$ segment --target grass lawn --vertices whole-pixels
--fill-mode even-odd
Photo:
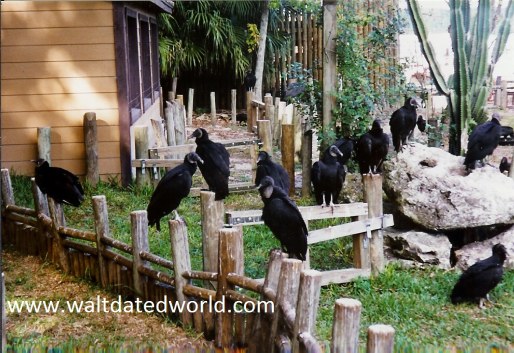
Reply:
[[[494,304],[489,303],[486,309],[480,309],[474,304],[454,306],[449,301],[449,292],[460,274],[455,270],[446,271],[433,268],[419,269],[404,269],[390,263],[382,274],[370,280],[364,279],[345,285],[332,285],[322,288],[317,324],[318,336],[321,340],[329,340],[331,335],[333,308],[335,300],[342,297],[350,297],[360,300],[363,305],[361,325],[361,341],[365,341],[367,326],[376,323],[390,324],[396,329],[396,345],[404,350],[425,350],[431,347],[435,350],[444,349],[455,352],[455,347],[470,348],[495,344],[514,350],[514,271],[507,272],[502,283],[491,294]],[[87,199],[80,208],[64,206],[68,226],[81,229],[93,230],[91,195],[106,195],[112,236],[130,244],[130,211],[145,210],[152,191],[151,187],[122,189],[114,182],[100,184],[94,189],[86,185]],[[251,278],[264,277],[267,259],[270,249],[279,247],[279,243],[265,226],[250,226],[244,228],[245,273]],[[349,267],[352,259],[352,250],[350,238],[311,246],[311,260],[312,268],[323,270]],[[193,269],[201,269],[202,263],[200,208],[199,198],[186,198],[177,210],[187,223]],[[159,233],[153,228],[148,232],[151,252],[170,259],[171,250],[166,219],[161,220],[162,229]],[[232,194],[225,201],[225,209],[239,210],[261,208],[262,202],[256,191],[243,194]],[[12,180],[17,204],[32,207],[29,182],[27,178],[13,176]],[[313,204],[311,199],[296,199],[299,205]],[[327,226],[327,222],[313,223],[312,228]]]

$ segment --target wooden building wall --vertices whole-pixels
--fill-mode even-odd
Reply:
[[[20,174],[33,175],[34,165],[29,160],[37,158],[37,127],[51,126],[51,151],[52,165],[62,167],[80,175],[85,174],[85,152],[83,132],[83,114],[90,111],[96,112],[98,128],[99,169],[101,176],[120,173],[120,140],[113,25],[113,6],[111,2],[26,2],[10,1],[1,3],[1,107],[2,167],[11,169]]]

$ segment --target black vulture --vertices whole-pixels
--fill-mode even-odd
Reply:
[[[488,293],[500,283],[503,275],[503,265],[506,258],[506,248],[501,244],[495,244],[492,248],[492,256],[486,259],[477,262],[464,271],[453,288],[451,295],[451,302],[455,304],[463,302],[478,302],[482,309],[484,299],[488,298]]]
[[[406,145],[407,139],[412,137],[413,131],[416,125],[417,121],[417,117],[416,110],[419,105],[415,98],[407,98],[403,106],[394,112],[393,113],[390,120],[390,125],[394,148],[396,152],[401,151],[403,145]]]
[[[259,186],[259,190],[264,206],[262,212],[262,219],[264,223],[271,231],[281,244],[282,251],[303,261],[306,259],[308,230],[304,220],[296,205],[281,188],[275,186],[273,179],[269,176],[265,176],[262,180]]]
[[[494,112],[491,120],[476,126],[473,130],[469,137],[464,164],[466,166],[466,170],[473,170],[477,161],[485,158],[486,156],[491,155],[498,145],[499,143],[501,131],[501,126],[499,121],[500,115]]]
[[[314,192],[317,204],[323,206],[325,201],[327,206],[332,206],[338,202],[338,197],[345,179],[346,173],[343,165],[338,162],[337,158],[342,155],[341,151],[334,145],[329,146],[329,153],[325,154],[323,158],[313,164],[311,171],[311,180],[314,188]]]
[[[159,182],[152,195],[147,208],[147,215],[149,226],[155,225],[157,230],[160,231],[160,219],[175,210],[175,218],[179,219],[177,209],[182,199],[188,196],[192,183],[192,177],[197,169],[197,163],[203,163],[203,160],[194,152],[190,152],[185,157],[183,163],[168,171]]]
[[[252,91],[256,83],[256,77],[254,73],[250,70],[248,70],[245,77],[244,78],[244,84],[243,82],[246,91]]]
[[[425,132],[427,124],[426,120],[424,119],[422,115],[419,115],[417,120],[416,124],[418,128],[421,132]]]
[[[337,159],[341,165],[346,165],[347,161],[351,158],[352,153],[354,149],[354,142],[352,139],[348,138],[339,138],[333,143],[339,150],[342,154],[337,156]],[[326,155],[329,154],[330,148],[327,148],[324,153],[323,155],[323,159],[328,158]]]
[[[222,144],[211,141],[206,130],[202,128],[197,128],[189,138],[196,137],[195,141],[197,145],[196,152],[204,162],[199,165],[200,170],[209,187],[209,190],[215,192],[215,200],[221,200],[228,196],[229,192],[228,185],[230,170],[229,154],[225,147]]]
[[[290,184],[289,175],[283,167],[277,163],[273,162],[270,155],[265,151],[260,151],[258,155],[257,162],[257,166],[255,182],[256,186],[260,185],[261,181],[266,176],[272,177],[274,181],[275,187],[280,187],[287,195],[289,192]]]
[[[365,174],[369,173],[374,174],[382,172],[382,165],[387,155],[389,147],[389,137],[384,133],[379,120],[377,119],[372,122],[372,128],[358,139],[356,150],[356,158],[359,164],[360,173]]]
[[[510,164],[507,158],[508,157],[503,157],[499,165],[499,169],[501,173],[507,172],[508,173],[509,173],[511,166],[511,162]]]
[[[46,194],[57,202],[71,205],[77,207],[84,201],[84,190],[77,176],[65,169],[57,167],[50,167],[48,162],[43,159],[39,159],[34,161],[36,163],[35,174],[35,181],[42,193]]]

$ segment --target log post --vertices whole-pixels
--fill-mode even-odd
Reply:
[[[332,116],[332,112],[336,105],[336,99],[332,92],[336,90],[337,77],[336,54],[336,43],[335,39],[337,35],[337,0],[323,0],[323,28],[322,42],[325,44],[323,48],[324,58],[322,67],[323,71],[323,83],[322,92],[323,96],[322,119],[322,131],[324,136],[328,136],[328,134],[334,127],[334,122]],[[321,151],[328,147],[325,142],[325,146],[321,146]]]
[[[265,119],[272,121],[273,119],[273,114],[272,110],[273,104],[273,98],[271,95],[271,93],[266,93],[264,99],[265,108],[264,106],[265,112]]]
[[[395,331],[393,327],[389,325],[378,324],[372,325],[368,327],[367,353],[392,353],[394,346],[394,335]]]
[[[84,139],[86,154],[86,179],[91,185],[96,186],[99,180],[98,159],[98,142],[97,129],[96,112],[88,112],[84,114],[83,122],[84,130]]]
[[[295,186],[294,173],[294,124],[282,124],[282,138],[281,142],[282,160],[282,164],[284,168],[287,172],[289,176],[290,182],[290,189],[287,193],[291,196],[295,195],[294,194]]]
[[[176,115],[176,109],[175,109],[177,104],[173,101],[166,101],[165,116],[166,128],[167,138],[167,142],[168,146],[172,146],[176,145],[175,128],[174,116]]]
[[[183,95],[176,95],[176,99],[175,97],[174,101],[179,103],[180,105],[184,105],[183,103],[184,99]]]
[[[99,271],[99,281],[98,281],[103,288],[107,287],[108,283],[107,261],[104,258],[103,254],[105,250],[109,250],[110,247],[104,245],[102,239],[110,236],[110,235],[106,198],[103,194],[92,198],[94,216],[94,220],[96,239],[97,251],[98,249],[97,259]]]
[[[136,159],[145,159],[149,158],[148,154],[149,144],[148,134],[148,130],[147,126],[137,126],[134,128],[135,142],[135,155]],[[141,167],[136,169],[136,183],[138,186],[147,185],[151,185],[151,177],[150,168]]]
[[[51,165],[51,127],[38,127],[37,130],[37,139],[38,153],[38,157],[47,161]]]
[[[279,333],[279,324],[280,318],[285,316],[282,309],[289,308],[296,309],[298,295],[299,289],[300,275],[303,265],[302,261],[295,259],[284,259],[281,267],[278,286],[276,295],[275,306],[271,328],[271,333],[269,337],[270,351],[272,353],[276,351],[275,345],[274,343],[275,339]]]
[[[364,200],[368,205],[368,218],[383,217],[382,188],[382,175],[363,174],[362,177],[363,184]],[[382,229],[379,229],[371,232],[370,247],[370,255],[371,271],[374,276],[381,272],[384,268],[383,234]]]
[[[231,92],[231,121],[233,125],[236,125],[237,123],[236,114],[237,116],[237,91],[236,89],[232,89]]]
[[[194,94],[194,90],[193,88],[189,88],[188,93],[187,116],[187,125],[191,126],[192,125],[193,111],[193,104]]]
[[[253,126],[255,123],[254,110],[252,106],[252,102],[254,95],[255,94],[251,91],[247,91],[246,94],[246,104],[247,124],[247,131],[249,132],[253,132]]]
[[[506,80],[502,80],[501,83],[501,91],[500,108],[504,110],[508,109],[507,108],[508,93],[507,86],[507,82]]]
[[[185,106],[179,101],[181,100],[176,99],[173,106],[174,108],[174,112],[173,117],[174,121],[173,123],[174,133],[175,145],[185,144],[187,139],[186,132],[186,115]]]
[[[272,143],[271,126],[271,121],[269,120],[257,120],[257,126],[259,139],[261,140],[263,145],[261,149],[265,151],[271,156],[273,155]]]
[[[183,292],[185,286],[191,282],[185,278],[181,275],[185,272],[191,270],[191,264],[187,231],[187,227],[185,223],[182,219],[177,220],[169,220],[171,247],[173,258],[176,298],[178,303],[187,303],[188,299]],[[184,326],[191,326],[193,322],[192,314],[187,310],[183,310],[180,314],[181,321]]]
[[[38,225],[38,231],[42,236],[43,244],[39,243],[34,245],[38,250],[40,256],[44,258],[48,257],[51,258],[51,253],[46,245],[47,239],[52,238],[47,231],[47,227],[40,218],[39,215],[44,215],[50,217],[48,202],[47,197],[41,192],[39,188],[35,182],[35,178],[31,178],[32,188],[32,192]]]
[[[210,98],[211,116],[211,120],[212,126],[216,126],[217,121],[216,110],[215,92],[210,92]]]
[[[226,276],[230,273],[243,274],[243,251],[242,226],[230,228],[223,228],[219,230],[219,247],[218,270],[218,283],[216,297],[216,301],[220,302],[224,300],[224,297],[227,290],[234,289],[233,285],[228,284]],[[226,306],[224,311],[216,314],[216,322],[215,343],[217,347],[228,348],[232,346],[232,333],[233,313],[232,302],[228,307],[226,302]]]
[[[203,263],[203,271],[217,272],[218,268],[218,253],[219,233],[219,229],[223,228],[224,216],[224,204],[222,200],[219,201],[215,201],[215,193],[208,191],[201,191],[200,194],[201,205],[202,229]],[[211,285],[216,289],[216,283],[211,282]]]
[[[353,260],[354,268],[371,268],[370,257],[370,240],[367,233],[360,233],[352,236],[353,244],[353,250],[354,256]],[[361,216],[352,217],[352,221],[363,221],[367,219],[367,215],[359,215]]]
[[[302,165],[302,192],[301,190],[302,197],[309,197],[311,194],[311,180],[312,158],[312,130],[310,122],[308,117],[304,115],[302,118],[302,138],[301,151],[302,159],[301,157]]]
[[[3,204],[2,202],[2,207],[4,207],[8,205],[15,205],[15,201],[14,194],[10,177],[9,170],[4,168],[5,169],[1,169],[1,188],[2,198]]]
[[[335,304],[333,326],[332,332],[331,351],[333,353],[359,353],[359,333],[362,305],[360,301],[348,298],[341,298],[336,300]]]
[[[294,326],[292,345],[293,344],[293,352],[300,352],[300,347],[298,339],[298,336],[303,333],[309,333],[314,335],[316,324],[316,319],[320,296],[321,272],[314,270],[303,270],[300,275],[300,280],[298,300],[296,311],[296,316]]]
[[[131,223],[131,228],[133,256],[133,269],[132,267],[134,290],[136,295],[142,298],[144,294],[145,280],[144,276],[139,273],[139,267],[147,265],[147,261],[141,260],[140,254],[142,251],[149,252],[148,235],[148,227],[147,212],[143,210],[144,211],[134,211],[130,213]]]
[[[63,213],[62,205],[54,201],[53,198],[48,198],[48,203],[50,215],[52,219],[52,226],[53,248],[53,257],[54,261],[60,265],[65,273],[69,273],[70,269],[70,265],[69,260],[66,249],[63,244],[64,236],[59,235],[58,228],[61,226],[65,226],[64,211]]]

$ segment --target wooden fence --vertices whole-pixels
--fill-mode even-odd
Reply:
[[[204,334],[207,339],[214,339],[216,347],[246,347],[249,352],[322,352],[322,345],[315,338],[314,328],[323,274],[317,271],[305,269],[301,261],[287,258],[278,250],[271,251],[266,277],[263,282],[245,276],[241,226],[225,227],[219,225],[218,220],[223,217],[223,201],[215,201],[213,192],[202,191],[201,200],[209,205],[202,206],[202,225],[204,232],[217,231],[217,241],[211,243],[209,252],[214,253],[215,268],[194,271],[191,267],[187,228],[182,220],[169,220],[172,259],[165,259],[149,252],[146,211],[133,211],[130,216],[132,244],[126,244],[110,236],[106,200],[104,196],[93,196],[94,232],[67,228],[61,206],[43,195],[33,180],[32,187],[35,204],[35,209],[16,206],[8,170],[1,169],[2,191],[3,242],[8,243],[22,253],[39,256],[57,264],[66,272],[78,277],[84,277],[123,296],[127,300],[139,299],[153,303],[152,307],[167,302],[163,313]],[[336,302],[333,338],[331,344],[331,352],[344,352],[350,343],[357,349],[360,314],[360,303],[346,299]],[[370,327],[368,352],[392,352],[394,330],[390,326],[384,327]],[[174,304],[183,305],[183,310],[171,310]],[[192,281],[207,283],[203,288]],[[209,247],[209,243],[204,241],[204,247]],[[204,253],[204,258],[214,256]],[[378,350],[369,350],[370,345]]]

